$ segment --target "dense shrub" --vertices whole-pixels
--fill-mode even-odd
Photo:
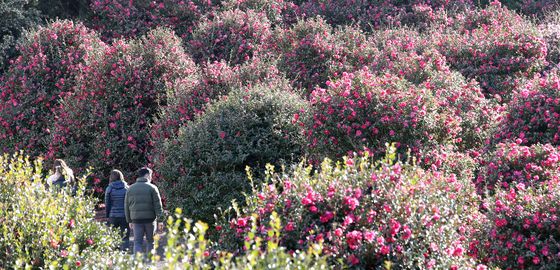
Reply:
[[[38,26],[41,22],[41,15],[35,4],[28,0],[15,0],[10,2],[4,1],[0,2],[0,70],[1,73],[7,68],[10,59],[14,58],[17,54],[16,47],[15,49],[17,39],[21,36],[24,30],[33,27]]]
[[[467,182],[474,180],[478,164],[476,159],[478,152],[472,153],[470,155],[466,153],[458,151],[456,147],[452,145],[442,145],[428,149],[424,149],[415,156],[417,164],[423,168],[435,171],[440,171],[449,174],[454,174],[461,181]]]
[[[169,197],[169,205],[183,207],[187,217],[197,220],[212,221],[219,208],[224,209],[228,207],[232,200],[242,201],[242,193],[250,190],[245,171],[245,166],[258,167],[268,162],[279,164],[282,160],[287,161],[299,158],[304,151],[305,139],[294,116],[299,114],[303,118],[307,104],[295,94],[285,91],[279,86],[270,87],[265,84],[236,90],[224,99],[206,108],[206,112],[180,130],[177,141],[166,145],[166,156],[163,164],[155,164],[166,186],[164,190]]]
[[[298,6],[293,1],[277,0],[228,0],[221,3],[223,10],[230,10],[239,9],[244,11],[253,10],[259,13],[267,14],[266,16],[273,26],[285,27],[296,21],[297,12]]]
[[[34,269],[59,268],[66,263],[74,267],[83,263],[83,254],[106,254],[112,252],[117,247],[120,240],[116,232],[112,232],[103,224],[94,221],[94,201],[84,194],[84,180],[79,181],[79,186],[76,194],[72,195],[70,189],[57,191],[47,189],[42,174],[42,165],[40,161],[32,163],[20,155],[14,155],[12,159],[5,155],[0,157],[0,213],[0,268],[9,269]]]
[[[408,29],[379,31],[372,35],[371,42],[377,49],[367,65],[372,73],[382,75],[390,73],[404,79],[413,84],[427,89],[437,98],[440,106],[439,111],[449,110],[453,112],[460,123],[461,131],[456,142],[461,150],[471,150],[480,147],[486,143],[493,131],[497,120],[503,111],[502,107],[485,99],[479,86],[473,81],[466,81],[464,77],[450,69],[444,56],[435,50],[428,40],[415,31]]]
[[[283,81],[283,77],[270,59],[257,57],[239,66],[231,67],[224,62],[218,62],[208,63],[200,68],[198,80],[177,80],[173,86],[173,91],[168,98],[167,104],[160,107],[160,112],[157,119],[153,123],[151,128],[150,137],[153,147],[149,156],[150,162],[157,162],[162,163],[165,156],[164,146],[165,140],[175,140],[180,127],[186,125],[198,115],[204,113],[206,107],[221,97],[226,96],[232,89],[261,84],[266,84],[272,87],[284,87],[288,92],[291,88]]]
[[[293,81],[294,86],[305,89],[308,96],[316,85],[324,87],[327,80],[332,77],[340,75],[343,71],[351,71],[360,69],[370,61],[374,52],[365,34],[359,29],[352,27],[347,27],[334,30],[327,22],[320,18],[299,21],[289,29],[281,29],[276,31],[267,49],[281,55],[278,66],[281,71],[286,73],[287,77]]]
[[[384,153],[384,141],[396,142],[404,148],[410,147],[414,153],[431,146],[450,143],[459,146],[463,150],[482,146],[488,138],[489,132],[483,129],[492,127],[496,116],[492,106],[482,97],[477,87],[464,82],[459,74],[449,73],[438,74],[421,85],[415,85],[397,76],[388,74],[377,76],[365,69],[355,73],[346,73],[339,79],[329,83],[326,89],[318,88],[312,93],[311,100],[313,111],[313,121],[308,126],[307,136],[314,151],[321,155],[338,157],[353,151],[367,150],[375,154]]]
[[[545,14],[552,9],[557,8],[559,3],[558,0],[500,0],[499,2],[505,6],[510,9],[518,12],[525,15],[533,17],[541,17]],[[480,6],[484,6],[490,4],[495,1],[484,0],[475,2]]]
[[[419,25],[424,27],[436,17],[436,13],[444,13],[445,10],[454,11],[470,6],[472,1],[467,0],[451,1],[427,1],[423,0],[405,1],[367,1],[363,0],[353,1],[340,1],[330,0],[326,1],[312,0],[302,1],[299,12],[302,16],[313,17],[319,15],[325,18],[329,24],[334,25],[357,24],[366,29],[370,27],[376,29],[386,26]]]
[[[338,261],[344,265],[367,269],[374,269],[389,265],[399,269],[435,268],[442,269],[474,266],[474,261],[466,255],[470,237],[477,230],[474,226],[480,215],[473,185],[470,181],[460,181],[454,176],[431,171],[425,171],[409,163],[394,163],[396,156],[394,148],[390,148],[386,158],[378,162],[372,162],[369,157],[346,159],[341,163],[334,164],[326,159],[320,169],[314,172],[304,164],[297,166],[292,174],[268,172],[267,184],[247,198],[247,207],[223,229],[222,244],[235,246],[235,242],[241,240],[245,232],[252,226],[259,228],[257,235],[267,235],[267,223],[272,213],[276,212],[284,218],[281,226],[283,234],[280,244],[290,249],[304,249],[315,243],[323,242],[323,253],[330,255],[331,263]],[[257,220],[249,219],[254,214]]]
[[[529,82],[515,94],[512,101],[509,106],[508,112],[505,118],[500,124],[500,128],[494,136],[496,142],[520,139],[523,145],[530,145],[538,143],[560,145],[560,79],[557,72],[553,72],[542,78],[537,78]]]
[[[560,10],[549,12],[546,16],[541,22],[538,27],[540,32],[542,33],[543,37],[546,42],[547,46],[547,54],[546,59],[548,63],[549,68],[560,68]]]
[[[536,185],[542,182],[558,181],[560,176],[560,150],[549,144],[536,144],[529,146],[522,146],[517,143],[519,142],[513,142],[501,143],[497,145],[495,150],[488,154],[484,159],[482,163],[482,167],[476,179],[477,187],[481,193],[488,189],[492,194],[496,188],[502,188],[507,190],[511,187],[522,183],[525,187]]]
[[[216,6],[219,1],[208,1],[192,0],[182,1],[168,0],[146,1],[112,0],[93,0],[91,3],[91,17],[87,19],[88,25],[100,33],[105,40],[108,41],[119,38],[131,38],[143,35],[155,28],[164,26],[172,29],[182,38],[189,38],[197,22],[207,13],[212,14]]]
[[[50,158],[55,153],[47,152],[47,147],[52,134],[53,124],[62,108],[61,99],[74,92],[77,79],[81,73],[85,72],[93,52],[102,49],[104,45],[95,34],[80,24],[75,24],[70,21],[57,21],[26,34],[18,48],[21,54],[12,64],[6,74],[1,86],[0,103],[0,150],[4,152],[28,149],[31,155],[45,155]]]
[[[189,41],[191,51],[194,59],[199,63],[209,61],[217,61],[224,60],[233,66],[241,64],[252,58],[259,46],[267,42],[271,34],[270,23],[264,14],[248,10],[247,12],[236,9],[237,10],[227,10],[219,13],[212,19],[207,19],[200,23],[193,33],[192,40]]]
[[[479,243],[479,258],[490,265],[499,267],[503,269],[556,269],[560,264],[559,253],[560,249],[558,229],[560,225],[560,221],[558,217],[560,194],[558,179],[529,187],[521,183],[506,189],[497,190],[495,196],[487,198],[485,204],[488,209],[487,216],[489,221],[487,224],[486,233]],[[560,173],[557,169],[556,174]]]
[[[485,93],[489,97],[499,96],[498,100],[508,100],[513,91],[524,79],[529,78],[536,72],[540,71],[545,64],[546,46],[535,25],[508,9],[500,6],[499,2],[495,2],[492,6],[482,10],[471,10],[454,18],[442,35],[433,35],[435,39],[434,43],[439,45],[441,53],[445,55],[449,64],[469,79],[473,78],[479,81]]]
[[[96,56],[79,83],[79,90],[65,99],[63,108],[56,123],[55,138],[51,145],[52,151],[59,152],[72,164],[81,168],[93,165],[95,176],[104,178],[112,168],[121,168],[127,172],[133,172],[140,166],[147,165],[147,154],[152,146],[149,137],[151,120],[157,116],[160,106],[165,106],[168,101],[169,92],[178,78],[189,84],[190,77],[196,74],[196,66],[181,47],[181,40],[168,30],[157,29],[151,31],[141,38],[127,42],[120,40]]]

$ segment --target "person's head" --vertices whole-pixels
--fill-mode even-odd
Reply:
[[[123,181],[124,181],[124,177],[121,171],[114,169],[116,170],[112,170],[110,176],[110,182]]]
[[[152,174],[152,170],[150,168],[146,167],[141,167],[137,172],[137,177],[141,178],[141,177],[145,178],[149,180],[151,180]]]
[[[65,160],[60,159],[56,159],[54,162],[54,166],[56,170],[56,167],[60,167],[64,168],[68,167],[64,161]]]

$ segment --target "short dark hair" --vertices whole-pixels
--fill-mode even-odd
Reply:
[[[140,168],[137,172],[137,176],[139,177],[142,177],[148,175],[148,174],[152,174],[152,170],[150,168],[146,167],[144,167]]]

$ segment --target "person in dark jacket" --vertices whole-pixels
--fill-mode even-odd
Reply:
[[[142,247],[145,235],[147,241],[146,250],[147,255],[153,248],[153,237],[156,231],[157,220],[163,218],[163,212],[161,198],[158,188],[154,185],[150,183],[152,178],[152,170],[145,167],[137,171],[137,179],[135,184],[131,185],[126,194],[125,201],[125,213],[127,222],[131,223],[134,235],[134,253],[142,252]]]
[[[128,222],[126,220],[124,205],[126,193],[129,188],[128,184],[124,180],[122,172],[118,170],[112,170],[110,177],[110,182],[105,192],[106,217],[109,218],[109,224],[120,229],[121,235],[124,238],[121,246],[121,250],[125,250],[129,248],[130,231]]]
[[[75,194],[76,192],[75,178],[73,172],[62,159],[56,159],[53,164],[55,173],[48,178],[47,181],[48,186],[54,187],[55,190],[59,190],[67,187],[71,187],[72,194]]]

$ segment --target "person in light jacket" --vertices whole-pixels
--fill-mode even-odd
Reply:
[[[109,218],[109,224],[116,228],[120,229],[121,234],[123,241],[121,245],[121,250],[127,250],[129,247],[130,231],[128,222],[126,221],[125,210],[125,198],[127,191],[129,188],[128,184],[124,181],[124,177],[121,171],[117,170],[112,170],[110,176],[110,182],[105,192],[106,217]]]
[[[134,253],[142,252],[142,247],[145,237],[147,242],[145,254],[147,254],[153,249],[154,235],[156,231],[157,220],[163,218],[163,212],[161,198],[158,188],[154,185],[150,183],[152,178],[152,170],[145,166],[137,171],[137,179],[135,184],[131,185],[126,194],[125,201],[125,213],[127,222],[131,223],[134,237]]]

